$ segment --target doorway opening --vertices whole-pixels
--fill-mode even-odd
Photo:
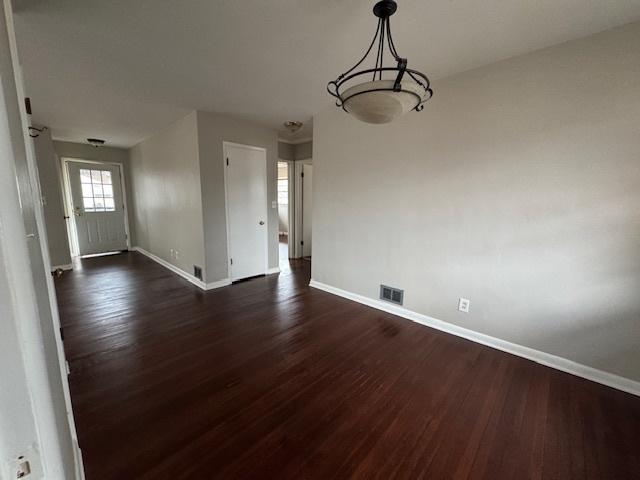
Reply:
[[[68,158],[62,158],[63,186],[65,210],[65,216],[71,254],[72,258],[110,254],[127,251],[130,247],[123,166],[117,163],[110,163]]]
[[[278,176],[277,177],[277,198],[278,220],[279,248],[279,266],[281,270],[288,268],[290,255],[289,256],[290,228],[290,195],[289,162],[279,161],[277,165]]]

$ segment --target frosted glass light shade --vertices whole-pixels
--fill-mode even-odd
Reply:
[[[379,124],[389,123],[398,117],[412,110],[424,100],[426,93],[423,87],[412,80],[402,80],[402,91],[393,91],[394,80],[380,80],[367,82],[353,86],[342,94],[344,109],[358,119],[366,123]]]

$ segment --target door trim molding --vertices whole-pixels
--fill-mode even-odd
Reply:
[[[351,292],[311,279],[309,286],[368,306],[459,337],[511,354],[527,359],[548,367],[635,395],[640,397],[640,382],[607,372],[558,356],[461,327],[423,314]]]
[[[79,256],[79,249],[77,237],[77,230],[75,224],[75,218],[73,214],[70,179],[68,168],[68,162],[94,164],[111,165],[118,166],[120,173],[120,180],[123,199],[124,211],[124,218],[127,249],[132,249],[129,225],[129,208],[125,177],[125,170],[123,162],[117,162],[90,160],[65,156],[61,156],[60,161],[62,165],[62,174],[63,202],[65,214],[68,218],[67,223],[67,232],[69,237],[70,251],[72,257]]]
[[[231,261],[231,248],[229,222],[228,180],[226,160],[227,160],[227,147],[234,147],[263,152],[265,156],[265,205],[266,209],[265,222],[265,256],[264,275],[268,274],[269,270],[269,209],[268,176],[268,169],[267,161],[268,157],[266,148],[226,141],[222,141],[223,145],[222,165],[224,174],[225,216],[225,225],[227,245],[227,278],[232,281],[233,277]]]

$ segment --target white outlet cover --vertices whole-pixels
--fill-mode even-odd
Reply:
[[[465,313],[469,313],[470,301],[471,300],[467,299],[460,297],[459,299],[458,306],[458,310]]]
[[[273,209],[277,209],[278,207],[277,201],[272,201],[272,207]]]

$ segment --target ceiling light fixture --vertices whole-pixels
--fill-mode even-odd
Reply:
[[[302,122],[298,121],[288,121],[284,122],[284,127],[292,134],[296,133],[296,132],[302,128],[303,124]]]
[[[87,142],[95,147],[99,147],[104,145],[105,143],[105,141],[101,139],[93,138],[87,138]]]
[[[381,0],[374,6],[373,13],[378,19],[378,26],[372,42],[363,57],[351,68],[326,85],[328,92],[337,99],[336,105],[362,121],[375,124],[389,123],[398,117],[412,110],[421,111],[424,107],[424,103],[433,96],[433,91],[430,87],[430,82],[426,75],[418,71],[407,68],[407,59],[398,55],[392,38],[389,18],[397,11],[397,3],[392,0]],[[375,67],[351,73],[362,64],[372,50],[376,40],[378,44]],[[396,66],[384,67],[384,56],[385,40],[387,41],[388,51],[396,62]],[[367,75],[372,75],[372,80],[354,84],[353,80],[360,81]]]

